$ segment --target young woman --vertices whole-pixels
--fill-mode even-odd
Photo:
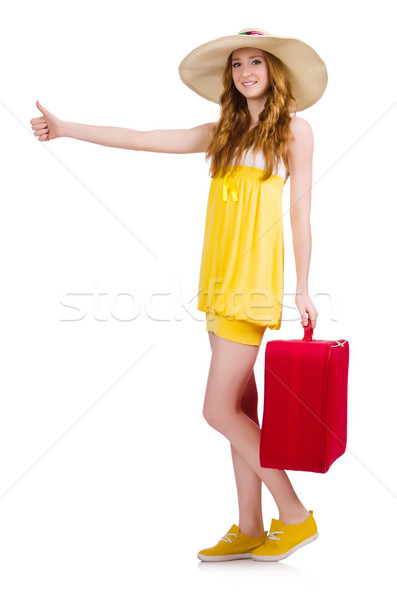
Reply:
[[[308,292],[308,275],[311,251],[310,209],[311,203],[313,136],[309,122],[296,116],[296,111],[309,107],[320,99],[327,85],[327,72],[324,62],[312,48],[300,40],[272,35],[264,30],[243,29],[237,34],[211,41],[193,50],[179,65],[181,80],[200,96],[220,104],[221,114],[218,122],[204,124],[190,129],[139,131],[124,128],[96,126],[60,121],[37,101],[37,107],[44,116],[31,119],[32,129],[40,142],[63,136],[113,147],[153,152],[176,153],[203,152],[211,161],[211,182],[207,210],[199,284],[198,309],[206,313],[206,323],[212,354],[204,402],[203,414],[208,423],[230,441],[239,507],[239,525],[234,524],[216,545],[200,551],[197,556],[205,562],[246,558],[267,561],[279,560],[319,537],[312,510],[307,510],[298,497],[285,471],[260,467],[259,459],[260,428],[257,411],[258,395],[253,369],[266,327],[277,330],[281,327],[284,255],[281,202],[284,183],[290,178],[291,202],[290,213],[297,277],[295,303],[305,327],[309,318],[314,329],[318,314]],[[270,532],[264,530],[261,499],[262,483],[267,486],[278,507],[280,517],[272,520]]]

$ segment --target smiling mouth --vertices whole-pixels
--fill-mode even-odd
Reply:
[[[254,81],[256,82],[244,82],[241,84],[245,87],[249,87],[254,85],[258,82]]]

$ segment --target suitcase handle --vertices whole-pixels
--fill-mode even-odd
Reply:
[[[306,326],[302,326],[304,327],[304,336],[301,341],[314,341],[313,338],[313,332],[314,330],[310,327],[311,321],[309,317],[308,319],[308,323]],[[336,342],[336,344],[330,347],[344,346],[347,342],[348,344],[347,340],[332,340]]]
[[[308,319],[308,323],[306,326],[302,326],[304,327],[304,336],[302,339],[302,341],[313,341],[313,330],[311,327],[311,321],[309,317]]]

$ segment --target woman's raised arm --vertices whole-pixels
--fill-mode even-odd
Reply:
[[[33,130],[39,141],[48,141],[60,137],[67,137],[107,146],[131,150],[181,154],[190,153],[205,152],[211,140],[211,131],[217,123],[207,123],[188,129],[180,129],[141,131],[120,127],[88,125],[60,120],[46,109],[37,101],[37,108],[43,113],[42,117],[32,118],[30,122]]]

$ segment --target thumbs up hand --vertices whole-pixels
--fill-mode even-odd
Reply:
[[[62,124],[62,121],[56,117],[41,105],[37,99],[36,104],[37,108],[42,112],[42,117],[33,117],[30,121],[35,136],[37,136],[39,141],[48,141],[62,136],[61,128]]]

